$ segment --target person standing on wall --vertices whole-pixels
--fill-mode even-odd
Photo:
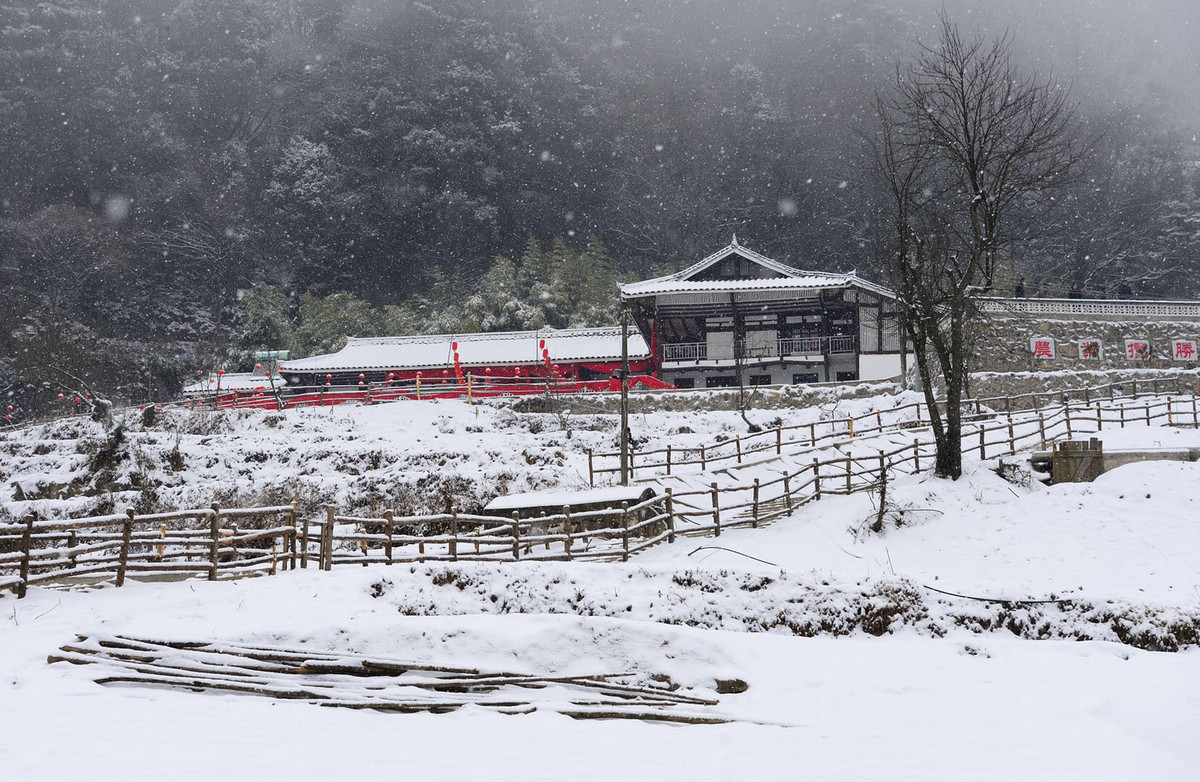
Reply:
[[[1015,286],[1014,291],[1014,298],[1027,298],[1026,289],[1027,281],[1025,277],[1021,277]]]
[[[1120,284],[1117,290],[1117,297],[1121,299],[1129,299],[1133,297],[1133,291],[1130,283],[1127,279],[1123,279]]]
[[[1083,292],[1078,282],[1074,282],[1067,294],[1068,299],[1083,299]]]

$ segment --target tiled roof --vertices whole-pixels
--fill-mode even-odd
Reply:
[[[551,360],[556,363],[584,361],[618,361],[621,356],[621,337],[619,327],[602,328],[435,335],[369,338],[349,338],[346,346],[336,353],[286,362],[283,373],[346,371],[350,370],[448,368],[454,365],[454,345],[456,342],[460,365],[465,366],[527,365],[542,361],[542,340]],[[650,357],[644,338],[635,330],[631,330],[629,338],[629,357],[636,360]]]
[[[624,299],[673,293],[702,292],[730,292],[755,290],[842,288],[856,286],[890,298],[895,295],[885,288],[860,278],[855,274],[836,274],[801,270],[781,263],[739,245],[735,237],[732,243],[695,264],[673,274],[647,280],[621,285],[621,294]],[[778,277],[717,280],[695,280],[691,278],[734,253],[782,276]]]

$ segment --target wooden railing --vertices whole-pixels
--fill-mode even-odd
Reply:
[[[675,474],[682,468],[694,468],[703,471],[716,467],[741,464],[752,458],[765,458],[814,449],[818,446],[892,430],[920,428],[929,422],[929,406],[922,401],[862,415],[801,424],[785,425],[697,444],[668,445],[662,448],[630,452],[631,477]],[[1064,405],[1073,400],[1089,404],[1099,400],[1134,399],[1145,396],[1157,396],[1166,391],[1192,394],[1194,390],[1184,378],[1121,381],[1094,387],[1082,387],[1058,391],[965,400],[961,405],[965,417],[980,416],[1024,410],[1037,411],[1049,405]],[[620,473],[620,452],[596,452],[588,451],[589,484],[594,485],[597,476]],[[939,404],[939,411],[944,413],[945,403],[943,399]]]
[[[453,513],[397,517],[390,510],[373,517],[341,515],[328,505],[323,519],[297,519],[294,505],[241,509],[213,508],[144,515],[134,513],[69,520],[37,520],[31,517],[19,524],[0,525],[0,584],[24,596],[27,585],[113,578],[120,587],[129,573],[152,580],[178,574],[218,577],[309,567],[330,571],[334,566],[406,563],[410,562],[628,560],[631,555],[684,535],[718,535],[731,528],[756,527],[793,513],[797,508],[827,496],[877,490],[894,475],[919,472],[933,465],[936,451],[928,427],[903,432],[912,442],[874,450],[862,432],[853,441],[854,450],[797,464],[794,459],[773,479],[677,491],[668,487],[662,495],[619,508],[581,511],[565,505],[559,513],[530,517]],[[962,442],[963,455],[983,460],[1009,455],[1061,439],[1102,432],[1107,428],[1181,424],[1200,426],[1196,395],[1144,398],[1111,398],[991,415],[966,424]],[[276,522],[267,528],[240,530],[237,522],[246,518]],[[899,431],[880,433],[880,437],[894,437]]]
[[[224,510],[215,504],[210,508],[140,515],[131,510],[121,514],[61,520],[39,520],[29,515],[21,523],[0,525],[0,586],[14,586],[21,597],[30,584],[113,578],[120,587],[128,574],[135,573],[143,577],[163,577],[175,574],[206,574],[211,581],[223,575],[265,571],[272,573],[295,566],[297,554],[296,537],[296,513],[294,505]],[[263,528],[239,528],[248,519],[276,523]]]

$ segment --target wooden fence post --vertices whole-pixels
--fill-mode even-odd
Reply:
[[[622,562],[627,562],[629,558],[629,514],[628,512],[629,502],[623,502],[621,515],[622,537]]]
[[[512,547],[514,561],[519,561],[520,557],[520,526],[519,512],[513,511],[512,515],[511,534],[513,542]]]
[[[814,497],[817,501],[821,499],[821,490],[819,466],[819,460],[815,456],[812,461],[812,465],[814,480]]]
[[[1090,399],[1090,388],[1086,386],[1083,388],[1084,394],[1084,401],[1085,405],[1090,404],[1091,400]]]
[[[564,544],[564,549],[566,560],[572,560],[572,546],[571,542],[572,526],[570,515],[570,505],[563,505],[562,512],[564,517],[563,528],[565,537]]]
[[[452,507],[450,510],[450,540],[448,545],[451,561],[457,561],[458,557],[458,515],[456,509]]]
[[[848,429],[848,436],[851,438],[855,437],[854,420],[852,417],[847,419]]]
[[[285,560],[287,570],[296,570],[296,534],[297,502],[293,500],[290,504],[290,510],[288,514],[288,525],[290,529],[285,541],[287,548]]]
[[[757,528],[758,526],[760,507],[759,509],[760,486],[760,479],[756,477],[753,482],[752,503],[752,528]]]
[[[213,503],[211,506],[212,513],[210,519],[210,567],[208,576],[208,580],[213,581],[217,580],[219,561],[220,529],[220,509],[218,503]]]
[[[1193,393],[1192,400],[1192,407],[1194,426],[1200,429],[1200,416],[1198,416],[1196,396]]]
[[[665,489],[666,495],[666,510],[668,530],[668,543],[674,543],[676,535],[676,523],[673,500],[673,491],[670,486]]]
[[[309,535],[309,521],[307,516],[303,521],[300,531],[300,566],[303,570],[307,568],[309,553],[309,547],[308,543]]]
[[[587,449],[589,485],[594,487],[594,476],[593,453],[592,448]]]
[[[77,554],[73,551],[78,545],[78,536],[76,530],[72,529],[68,533],[67,543],[68,547],[71,551],[68,555],[68,568],[73,569],[77,568]]]
[[[920,467],[919,440],[914,437],[913,446],[914,473],[920,473]]]
[[[468,372],[466,377],[467,383],[467,398],[468,404],[473,404],[474,401],[473,396],[473,376],[471,372]]]
[[[792,496],[790,486],[790,473],[785,471],[783,477],[783,481],[785,504],[789,516],[793,511],[793,507]]]
[[[1040,447],[1045,447],[1045,424],[1044,415],[1040,412],[1038,413],[1039,435]]]
[[[1136,379],[1130,381],[1131,383],[1131,393],[1132,397],[1136,399],[1138,395],[1137,384]]]
[[[35,519],[31,513],[25,517],[25,527],[22,532],[21,551],[22,556],[19,575],[20,581],[17,587],[17,599],[26,597],[31,560],[32,537]]]
[[[1067,404],[1064,408],[1065,419],[1068,439],[1072,438],[1073,434],[1071,419],[1071,408]]]
[[[852,492],[852,458],[848,455],[845,460],[845,473],[846,492],[848,496]]]
[[[334,525],[335,507],[331,504],[326,506],[326,520],[324,526],[322,537],[322,569],[328,571],[332,570]]]
[[[711,485],[711,497],[715,530],[714,536],[719,537],[721,533],[720,519],[719,498],[718,485],[714,481]]]
[[[815,445],[816,441],[815,427],[815,423],[810,423],[809,427],[810,429],[810,445]]]
[[[777,455],[781,455],[782,451],[782,425],[776,427],[776,447]]]
[[[1125,406],[1119,407],[1120,421],[1120,428],[1123,429],[1125,428]]]
[[[701,461],[702,471],[706,471],[706,450],[704,445],[700,445],[700,457]]]
[[[1095,409],[1097,425],[1097,432],[1101,432],[1103,429],[1103,423],[1101,406],[1098,401],[1095,405]]]
[[[881,411],[876,411],[877,429],[882,430],[883,427]]]
[[[884,451],[880,450],[879,453],[879,472],[880,476],[879,480],[881,485],[886,481],[886,459]]]
[[[385,557],[388,565],[393,564],[393,538],[394,516],[392,509],[386,509],[383,515],[385,522]]]
[[[1173,426],[1172,401],[1168,396],[1167,403],[1167,409],[1166,413],[1168,426]]]
[[[980,459],[982,461],[986,459],[985,427],[981,425],[978,432],[979,443]]]
[[[740,434],[735,435],[736,455],[738,465],[742,463],[742,448]]]
[[[1110,401],[1115,401],[1115,383],[1110,382],[1108,385]]]
[[[666,473],[669,477],[672,473],[672,447],[670,443],[666,447]]]
[[[1148,427],[1152,425],[1151,420],[1151,406],[1149,402],[1145,406],[1145,416],[1146,424]]]
[[[1014,455],[1016,451],[1015,446],[1014,427],[1011,413],[1008,414],[1007,427],[1009,447],[1009,453]]]

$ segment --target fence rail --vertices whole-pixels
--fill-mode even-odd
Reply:
[[[68,520],[38,520],[30,516],[20,523],[0,525],[0,588],[13,588],[21,598],[30,584],[77,583],[80,578],[114,578],[119,587],[131,573],[147,578],[205,574],[207,579],[308,567],[311,560],[320,571],[343,565],[395,564],[408,562],[628,560],[631,555],[681,536],[720,535],[727,529],[767,524],[825,496],[877,490],[895,475],[919,473],[933,464],[936,450],[924,426],[906,443],[866,452],[863,436],[853,442],[861,450],[809,461],[772,479],[678,491],[672,489],[639,503],[611,509],[579,511],[565,505],[560,512],[532,518],[455,512],[420,516],[397,516],[389,510],[378,516],[340,515],[328,505],[323,519],[297,519],[295,505],[230,509],[212,508],[139,515],[134,512]],[[1146,398],[1115,397],[992,415],[967,423],[962,440],[963,455],[983,460],[1012,454],[1059,439],[1101,432],[1106,428],[1200,423],[1196,394]],[[238,521],[256,521],[262,528],[239,528]]]
[[[801,424],[785,425],[698,444],[682,446],[668,445],[662,448],[631,452],[629,463],[631,477],[675,474],[682,468],[694,468],[702,472],[716,466],[745,463],[749,459],[802,452],[841,441],[901,429],[921,428],[930,420],[928,404],[916,402],[863,415]],[[999,397],[968,399],[961,404],[966,419],[1024,410],[1038,411],[1050,405],[1065,405],[1073,401],[1089,404],[1102,400],[1133,399],[1170,392],[1192,394],[1194,390],[1185,378],[1120,381],[1099,386]],[[596,452],[588,451],[589,483],[594,486],[597,476],[619,473],[620,452]],[[939,413],[945,411],[945,400],[938,400]]]

